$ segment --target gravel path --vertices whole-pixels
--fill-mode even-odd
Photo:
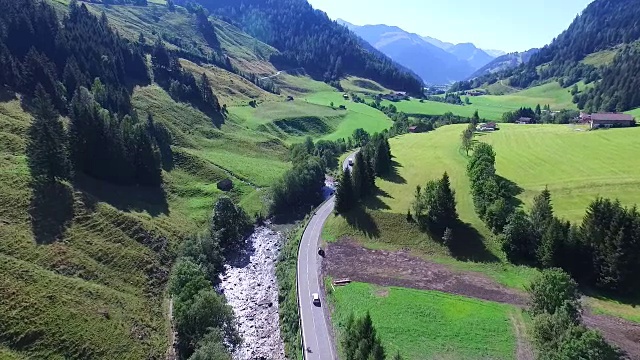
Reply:
[[[221,277],[220,291],[223,291],[229,304],[233,309],[237,321],[239,332],[244,341],[241,347],[232,355],[235,360],[258,360],[262,359],[277,360],[285,360],[284,345],[280,334],[279,319],[278,289],[275,271],[275,266],[282,242],[282,235],[265,226],[257,228],[248,240],[246,247],[237,258],[229,260]]]

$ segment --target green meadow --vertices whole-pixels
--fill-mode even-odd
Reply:
[[[432,291],[424,291],[394,287],[384,288],[362,283],[353,283],[343,287],[338,287],[332,292],[331,299],[335,308],[333,318],[339,332],[350,313],[360,317],[369,311],[378,334],[388,355],[392,357],[398,350],[405,359],[515,359],[516,339],[511,319],[521,311],[512,306],[478,300]]]
[[[420,102],[413,98],[409,101],[393,102],[387,101],[383,101],[384,105],[394,104],[399,110],[409,114],[416,114],[439,115],[450,112],[460,116],[471,117],[475,111],[478,111],[481,118],[489,120],[501,120],[502,116],[505,112],[514,110],[524,106],[534,108],[538,103],[542,106],[549,104],[552,110],[569,109],[577,109],[575,104],[572,103],[572,97],[569,89],[562,88],[557,82],[552,82],[543,85],[524,90],[503,95],[488,95],[469,97],[471,105],[456,105],[431,101]],[[584,85],[579,84],[581,89]]]

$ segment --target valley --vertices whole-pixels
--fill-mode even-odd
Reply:
[[[580,25],[597,14],[628,19],[596,0],[549,48],[512,55],[478,48],[471,43],[451,44],[386,25],[358,26],[334,20],[302,0],[193,1],[161,0],[66,1],[0,0],[0,292],[0,359],[334,359],[361,360],[348,354],[354,326],[370,326],[371,359],[557,359],[548,354],[556,351],[559,359],[640,359],[640,314],[635,270],[640,218],[634,207],[640,202],[637,127],[617,128],[615,121],[592,131],[589,120],[576,120],[582,109],[590,114],[617,112],[640,116],[640,105],[631,92],[636,75],[620,80],[621,69],[634,69],[635,29],[622,36],[607,22],[608,39],[594,36],[596,44],[574,62],[560,63],[576,33],[591,31]],[[556,267],[577,281],[576,317],[567,323],[556,313],[535,313],[531,284],[551,271]],[[443,220],[444,205],[433,200],[444,193],[444,182],[451,191],[456,219]],[[540,324],[550,318],[558,328],[557,343],[540,339]],[[536,221],[545,189],[551,194],[546,221]],[[424,86],[464,80],[441,95]],[[615,357],[581,354],[609,350],[607,343],[623,351]],[[318,285],[301,287],[298,269],[306,268],[307,281]],[[326,332],[306,323],[309,318],[326,323]],[[420,210],[415,199],[421,191],[429,205]],[[497,122],[497,131],[485,131],[479,123]],[[475,158],[488,144],[493,154]],[[472,164],[483,172],[479,185]],[[310,300],[317,291],[321,306]],[[515,124],[528,116],[532,124]]]

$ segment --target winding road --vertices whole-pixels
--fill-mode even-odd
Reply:
[[[305,230],[299,249],[297,268],[298,295],[300,311],[304,356],[305,360],[337,360],[336,350],[331,333],[331,327],[328,309],[325,305],[325,297],[322,291],[321,282],[320,266],[321,258],[317,252],[324,223],[333,212],[335,201],[335,196],[331,196],[315,213]],[[313,305],[312,298],[313,293],[321,294],[321,306]],[[343,169],[348,168],[348,159],[354,156],[354,151],[343,163]]]

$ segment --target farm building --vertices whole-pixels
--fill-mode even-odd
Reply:
[[[617,113],[599,113],[595,114],[590,114],[590,128],[593,129],[601,128],[622,127],[626,127],[635,126],[635,121],[633,116],[625,114]]]
[[[482,123],[478,125],[477,125],[476,129],[479,131],[495,131],[497,128],[497,124],[494,122],[490,122],[486,123]]]
[[[408,96],[406,92],[395,92],[393,93],[387,94],[383,94],[382,93],[381,98],[392,101],[396,101],[407,100],[408,98]]]
[[[522,117],[518,119],[517,123],[520,124],[531,124],[533,122],[532,119],[533,118],[526,117]]]
[[[418,131],[418,127],[416,126],[410,126],[408,129],[410,133],[417,133]]]

